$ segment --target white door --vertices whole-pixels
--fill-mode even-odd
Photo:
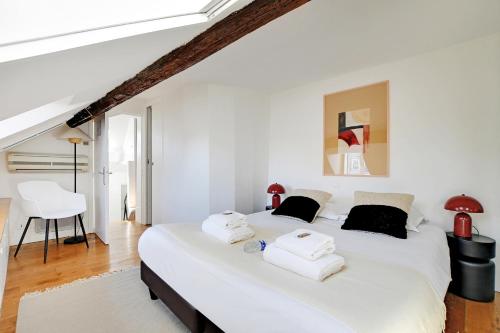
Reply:
[[[146,139],[146,211],[146,224],[151,225],[153,217],[153,202],[152,189],[153,185],[152,176],[153,159],[152,146],[152,123],[153,119],[152,114],[152,107],[148,106],[146,110],[146,131],[145,135]]]
[[[95,233],[100,238],[103,243],[108,244],[109,210],[109,166],[108,143],[108,120],[106,116],[102,116],[95,119],[94,134],[94,143],[95,165],[94,183],[95,213]]]
[[[150,215],[151,219],[147,223],[153,225],[161,223],[164,223],[163,218],[164,215],[162,202],[163,198],[163,187],[161,174],[162,174],[163,145],[162,126],[163,121],[162,118],[162,113],[157,110],[156,113],[150,106],[148,116],[150,120],[150,125],[146,134],[150,144],[150,148],[148,157],[150,160],[149,170],[150,174],[150,187],[149,191],[151,204],[149,208],[151,212]]]

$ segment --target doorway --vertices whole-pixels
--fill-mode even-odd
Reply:
[[[131,113],[109,112],[94,121],[95,130],[94,143],[94,168],[95,228],[96,235],[106,244],[117,235],[127,231],[137,224],[150,224],[150,211],[147,203],[152,202],[147,198],[151,188],[151,180],[148,165],[152,163],[148,149],[150,140],[151,131],[147,121],[148,115],[148,109],[141,112]]]
[[[108,216],[110,223],[117,223],[125,221],[136,221],[140,223],[140,216],[136,215],[138,193],[137,188],[137,180],[140,176],[140,172],[137,161],[141,159],[138,155],[140,151],[137,146],[137,128],[138,118],[130,115],[123,114],[121,115],[113,116],[109,118],[108,138],[109,181],[109,205]]]

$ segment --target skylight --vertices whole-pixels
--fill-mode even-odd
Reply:
[[[62,0],[41,1],[31,0],[0,1],[0,62],[8,61],[62,50],[124,37],[198,23],[207,22],[238,0],[103,0],[72,1]]]
[[[75,110],[87,105],[90,101],[74,103],[73,100],[74,96],[69,96],[53,102],[25,112],[21,113],[9,118],[0,121],[0,140],[13,135],[61,115]]]

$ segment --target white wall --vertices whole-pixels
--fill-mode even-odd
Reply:
[[[153,193],[153,197],[161,198],[163,205],[159,202],[153,206],[153,215],[162,217],[153,219],[153,224],[172,222],[188,222],[201,221],[209,214],[209,135],[207,101],[207,86],[190,86],[189,88],[171,91],[167,91],[163,98],[152,103],[153,113],[161,113],[163,118],[163,151],[162,168],[163,174],[159,180],[153,173],[155,183],[160,180],[161,184]],[[161,213],[154,213],[161,210]]]
[[[215,212],[220,212],[229,209],[235,209],[236,201],[236,164],[235,157],[236,153],[235,148],[235,115],[237,111],[234,108],[234,97],[227,98],[232,92],[227,90],[228,88],[220,86],[208,86],[208,93],[209,100],[207,104],[209,115],[209,207],[210,213]]]
[[[500,34],[491,36],[411,58],[406,60],[366,69],[310,84],[276,94],[271,97],[270,127],[277,130],[270,133],[269,163],[269,182],[277,181],[289,188],[304,187],[328,190],[338,197],[351,196],[354,190],[397,191],[415,193],[416,204],[430,221],[451,230],[453,213],[443,210],[444,201],[451,196],[464,193],[474,196],[483,204],[486,213],[473,215],[473,222],[483,234],[500,240],[500,207],[497,194],[500,187],[500,143],[497,133],[500,129]],[[384,80],[390,80],[390,176],[377,178],[337,177],[322,176],[323,104],[323,95]],[[497,289],[500,288],[500,274],[497,274]]]
[[[153,223],[182,222],[200,222],[211,213],[229,209],[237,209],[245,214],[264,209],[265,201],[265,188],[260,186],[267,181],[267,158],[256,159],[261,155],[266,155],[266,149],[261,149],[267,142],[266,129],[268,125],[268,104],[266,97],[253,91],[232,87],[204,84],[194,84],[173,88],[166,87],[161,98],[152,101],[153,113],[160,113],[163,124],[163,137],[161,169],[154,181],[161,184],[153,193],[153,198],[161,198],[161,202],[153,205]]]
[[[246,214],[264,210],[266,197],[267,163],[267,136],[269,119],[268,114],[268,96],[250,90],[227,86],[215,85],[210,85],[208,90],[210,115],[210,213],[218,212],[230,208]]]
[[[11,246],[17,244],[20,238],[28,218],[22,213],[20,198],[17,191],[17,184],[24,181],[33,180],[48,180],[55,181],[68,190],[73,191],[73,173],[9,173],[7,170],[6,157],[8,152],[0,152],[0,197],[12,197],[12,201],[9,219],[9,238]],[[62,128],[57,128],[49,132],[39,136],[31,140],[12,148],[12,151],[23,152],[53,153],[60,154],[73,154],[73,145],[66,141],[57,139]],[[87,202],[87,207],[88,211],[84,214],[84,221],[87,234],[94,231],[93,218],[92,179],[91,171],[84,173],[77,173],[77,192],[85,194]],[[35,233],[35,227],[34,223],[42,223],[39,219],[32,221],[23,243],[26,243],[44,240],[45,233]],[[89,156],[89,166],[92,162],[92,156],[90,146],[77,145],[77,154],[84,154]],[[64,237],[73,235],[73,229],[59,232],[59,237]],[[81,128],[87,133],[89,133],[87,125]],[[55,233],[51,233],[50,238],[55,238]]]
[[[269,101],[268,96],[251,92],[247,92],[238,96],[235,117],[235,129],[234,133],[235,155],[235,197],[235,209],[240,212],[249,213],[261,211],[265,209],[267,194],[268,163]]]

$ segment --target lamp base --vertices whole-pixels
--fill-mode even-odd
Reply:
[[[467,238],[471,238],[472,236],[472,220],[469,214],[462,212],[455,214],[454,225],[454,235],[458,237]]]
[[[64,239],[64,244],[68,244],[69,245],[74,244],[78,244],[84,242],[85,240],[83,236],[72,236],[74,237],[69,237]]]
[[[280,203],[281,199],[279,194],[274,194],[272,197],[272,208],[274,209],[279,207],[280,205]]]

